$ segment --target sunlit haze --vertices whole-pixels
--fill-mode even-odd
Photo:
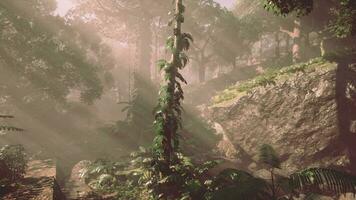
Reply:
[[[232,8],[234,6],[235,2],[234,0],[214,0],[217,2],[221,4],[221,5],[226,7],[227,8]]]
[[[57,8],[56,13],[60,15],[60,16],[64,16],[74,5],[74,3],[70,0],[57,0]]]
[[[150,199],[175,200],[213,200],[340,199],[355,200],[356,190],[356,56],[356,0],[108,0],[0,0],[0,200],[146,200]]]

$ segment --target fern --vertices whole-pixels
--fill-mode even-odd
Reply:
[[[15,131],[20,132],[24,131],[24,129],[18,128],[13,126],[1,125],[0,126],[0,131]],[[0,118],[7,119],[11,119],[15,117],[11,115],[10,115],[0,115]]]
[[[0,115],[0,118],[14,118],[14,116],[10,115]]]
[[[273,148],[273,147],[267,144],[263,144],[260,149],[260,153],[259,158],[261,162],[267,165],[272,168],[280,168],[280,165],[281,163],[277,154]]]
[[[11,126],[0,126],[0,131],[17,131],[20,132],[25,130],[23,129]]]
[[[356,195],[355,187],[356,189],[356,177],[351,175],[344,172],[326,168],[309,168],[311,169],[304,170],[300,172],[290,175],[290,183],[291,187],[300,190],[316,190],[315,193],[324,193],[343,194],[351,192]]]

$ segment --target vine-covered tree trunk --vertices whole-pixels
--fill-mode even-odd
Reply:
[[[186,83],[185,79],[183,77],[179,72],[179,70],[185,67],[188,61],[188,57],[184,54],[183,50],[188,50],[192,39],[191,35],[186,33],[182,33],[181,28],[184,19],[183,15],[185,8],[181,0],[175,0],[175,13],[174,18],[175,24],[173,33],[175,34],[167,40],[168,47],[172,53],[171,59],[168,63],[166,60],[160,60],[158,64],[160,68],[164,71],[164,81],[160,89],[160,95],[154,122],[155,130],[157,135],[153,143],[153,149],[158,159],[163,161],[168,167],[175,159],[175,154],[178,150],[179,144],[178,130],[181,125],[181,115],[182,109],[181,102],[184,97],[183,91],[181,86],[181,82]]]

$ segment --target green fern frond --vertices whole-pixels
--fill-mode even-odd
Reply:
[[[20,128],[9,126],[0,126],[0,131],[16,131],[21,132],[25,130]]]
[[[0,118],[14,118],[14,116],[10,115],[0,115]]]
[[[323,168],[312,168],[290,175],[290,184],[293,188],[301,190],[318,190],[314,192],[322,192],[327,193],[331,192],[335,194],[344,194],[350,192],[356,195],[356,177],[346,173],[331,169]]]
[[[263,163],[269,166],[269,167],[276,168],[280,168],[281,161],[280,161],[278,156],[277,154],[271,145],[265,144],[263,145],[262,145],[259,151],[259,160]]]

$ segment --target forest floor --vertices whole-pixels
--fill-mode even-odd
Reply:
[[[56,194],[56,188],[58,189],[55,178],[56,176],[56,168],[54,164],[51,160],[35,160],[28,163],[28,168],[25,175],[24,179],[17,184],[14,184],[8,188],[8,193],[3,196],[2,199],[11,200],[51,200],[55,197],[60,197],[57,199],[61,199],[60,195]]]
[[[80,177],[80,171],[82,168],[83,167],[79,164],[73,167],[71,175],[69,178],[66,182],[64,188],[64,192],[68,200],[80,199],[82,198],[83,199],[87,194],[91,192],[91,190]]]

